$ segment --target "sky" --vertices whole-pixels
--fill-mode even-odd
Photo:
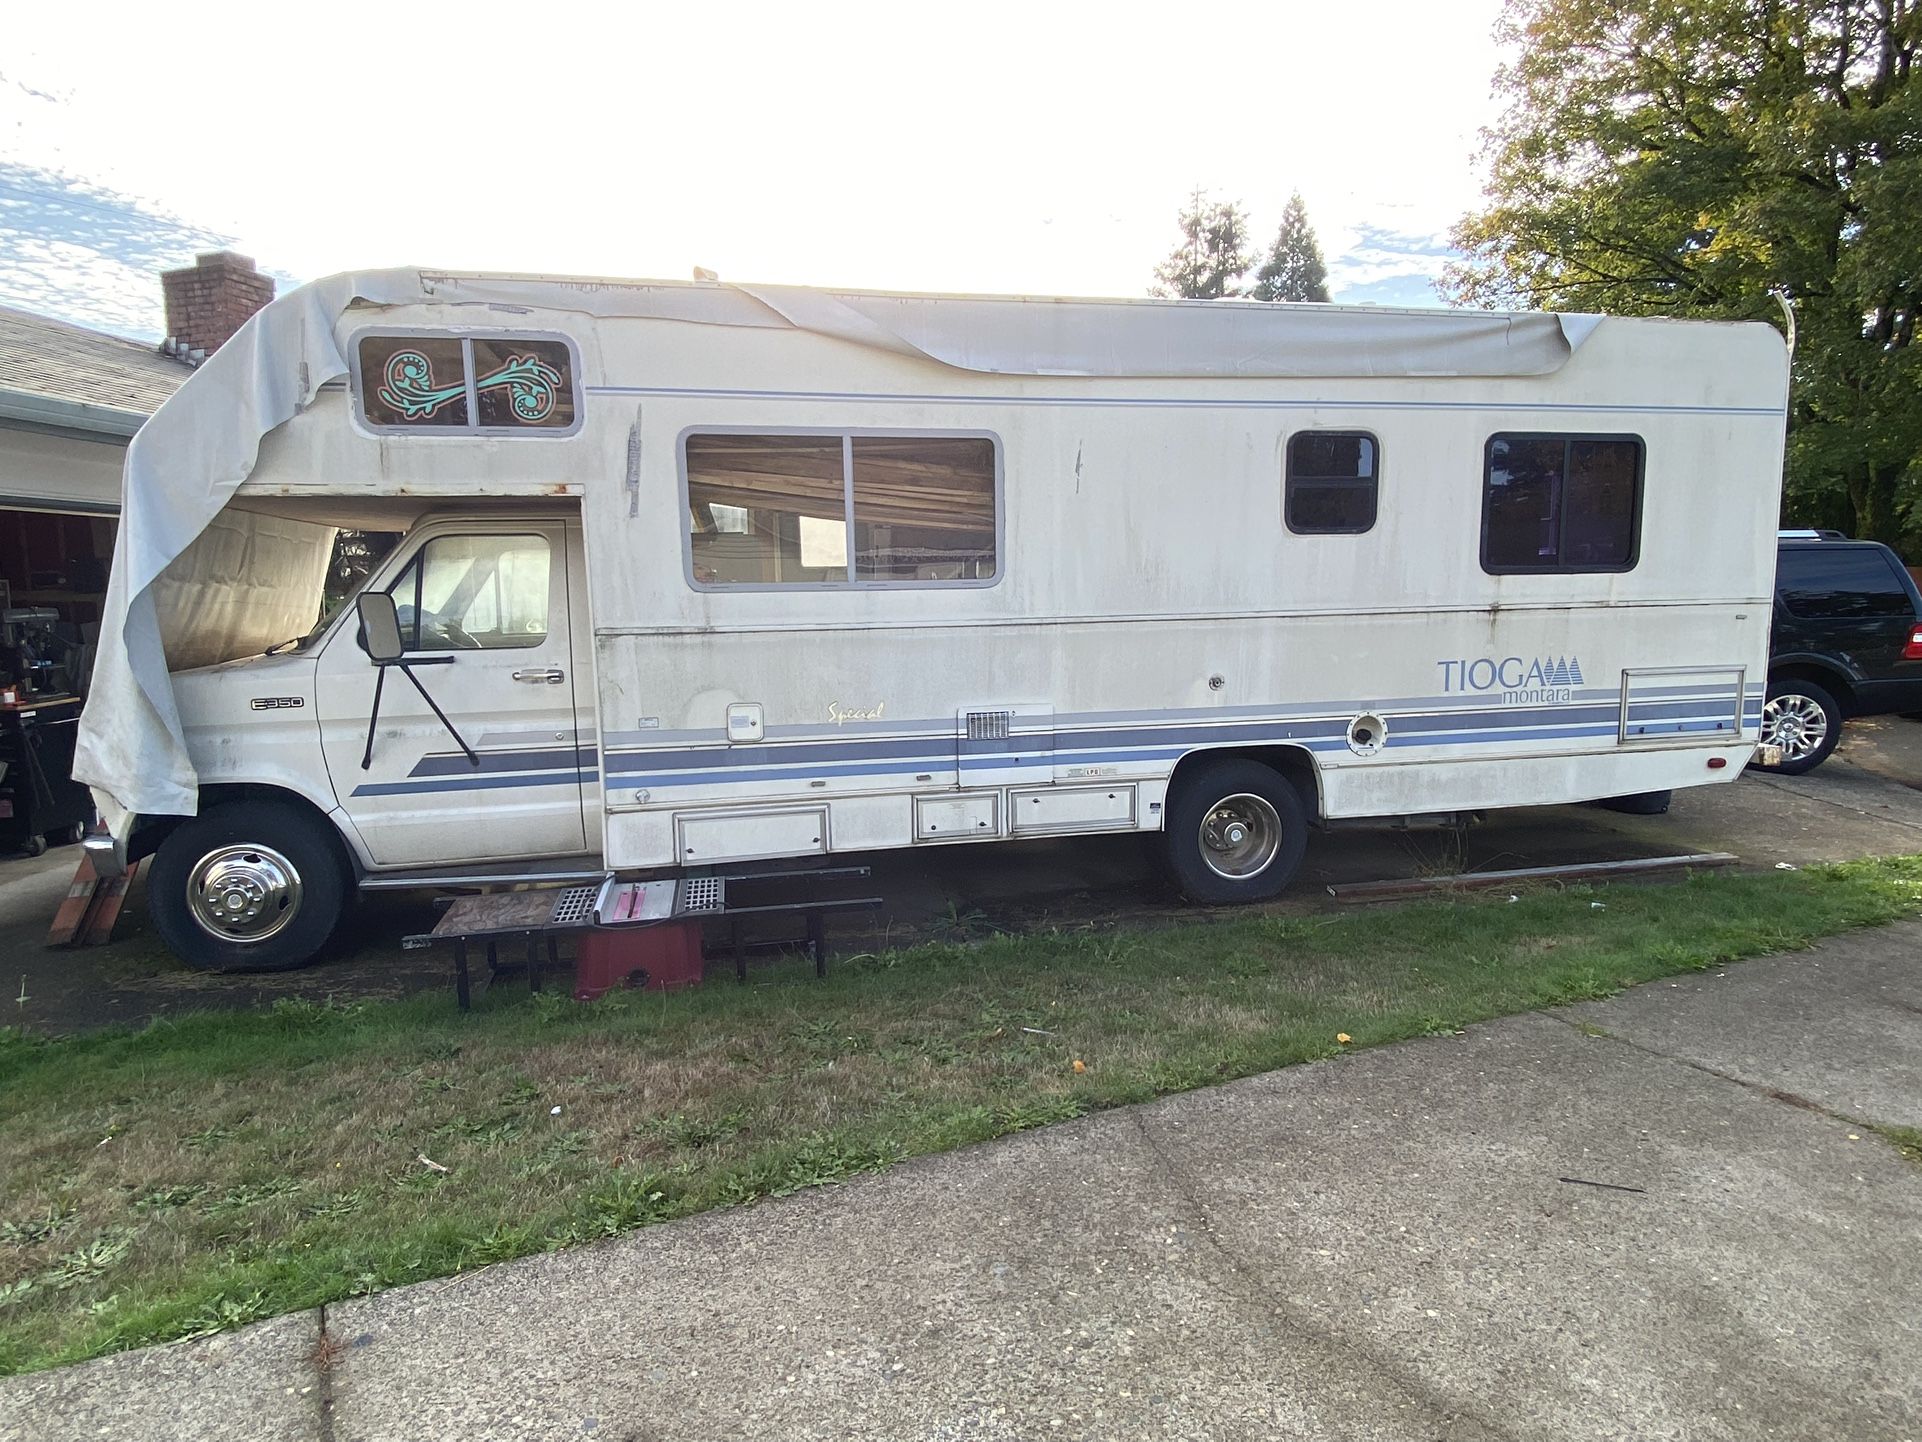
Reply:
[[[687,279],[698,265],[734,280],[883,289],[1140,296],[1176,239],[1175,214],[1194,188],[1244,204],[1264,248],[1292,189],[1302,193],[1339,301],[1433,305],[1449,227],[1479,200],[1478,131],[1493,120],[1496,0],[1376,0],[1341,6],[1287,0],[1186,10],[1132,3],[752,4],[713,0],[590,6],[514,4],[16,6],[0,56],[0,301],[143,339],[163,331],[157,271],[222,246],[250,254],[283,284],[379,265]]]

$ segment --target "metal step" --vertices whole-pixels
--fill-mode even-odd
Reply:
[[[521,885],[556,885],[598,883],[608,874],[599,857],[590,855],[492,863],[472,863],[462,866],[427,868],[369,873],[358,881],[362,892],[454,888],[503,887]]]

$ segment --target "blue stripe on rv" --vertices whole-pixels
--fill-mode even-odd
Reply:
[[[1208,724],[1090,727],[977,741],[945,735],[894,738],[813,738],[753,747],[707,747],[616,753],[603,758],[608,779],[624,786],[668,787],[774,781],[824,776],[850,777],[911,774],[938,765],[956,764],[963,780],[972,768],[1005,768],[1035,762],[1082,764],[1173,759],[1200,745],[1298,743],[1315,752],[1337,752],[1345,747],[1346,720],[1324,717],[1285,721],[1257,718]],[[1535,708],[1433,711],[1393,717],[1386,745],[1396,748],[1584,738],[1615,733],[1620,723],[1619,702]],[[419,761],[405,781],[364,784],[353,791],[356,796],[578,784],[598,779],[593,746],[484,754],[479,768],[460,755],[432,755]],[[1729,694],[1630,704],[1630,725],[1661,722],[1655,737],[1729,729]],[[1751,730],[1762,712],[1760,698],[1743,698],[1743,730]]]
[[[499,789],[582,784],[598,780],[598,770],[573,771],[509,776],[470,775],[443,781],[428,780],[364,784],[355,788],[353,796],[395,795],[482,789]]]
[[[615,751],[604,762],[609,776],[690,770],[829,764],[867,759],[920,758],[945,764],[957,756],[957,738],[952,735],[887,739],[805,739],[771,745]],[[1346,719],[1326,717],[1296,720],[1247,720],[1198,725],[1083,727],[1053,732],[1017,733],[1001,742],[963,742],[962,764],[972,757],[998,759],[1011,754],[1060,754],[1089,747],[1152,746],[1177,737],[1192,744],[1263,744],[1345,734]],[[1619,704],[1443,712],[1402,716],[1389,709],[1391,739],[1450,732],[1480,734],[1494,725],[1506,732],[1587,721],[1613,728],[1620,715]],[[1733,719],[1733,696],[1718,699],[1637,704],[1631,708],[1631,720]]]
[[[847,778],[912,774],[926,769],[924,757],[769,766],[730,765],[715,769],[621,774],[619,785],[661,789],[712,784],[747,784],[828,777]],[[471,776],[371,784],[357,788],[354,795],[393,795],[503,787],[573,784],[597,779],[593,771],[508,776]],[[1522,727],[1458,733],[1442,739],[1389,736],[1387,745],[1403,748],[1420,745],[1478,745],[1508,742],[1590,738],[1615,735],[1615,722],[1598,722],[1561,727]],[[1007,758],[1079,765],[1177,759],[1196,748],[1190,739],[1176,736],[1172,745],[1060,751]],[[1289,738],[1312,752],[1339,752],[1347,747],[1344,734]],[[1661,734],[1710,733],[1727,726],[1721,719],[1680,722]]]

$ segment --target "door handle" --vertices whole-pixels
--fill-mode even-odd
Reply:
[[[561,684],[565,679],[565,673],[559,668],[534,669],[516,670],[511,674],[514,681],[535,684]]]

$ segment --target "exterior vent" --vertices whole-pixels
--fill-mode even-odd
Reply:
[[[995,740],[1008,738],[1011,733],[1013,711],[997,711],[970,711],[965,714],[965,728],[967,740]]]

